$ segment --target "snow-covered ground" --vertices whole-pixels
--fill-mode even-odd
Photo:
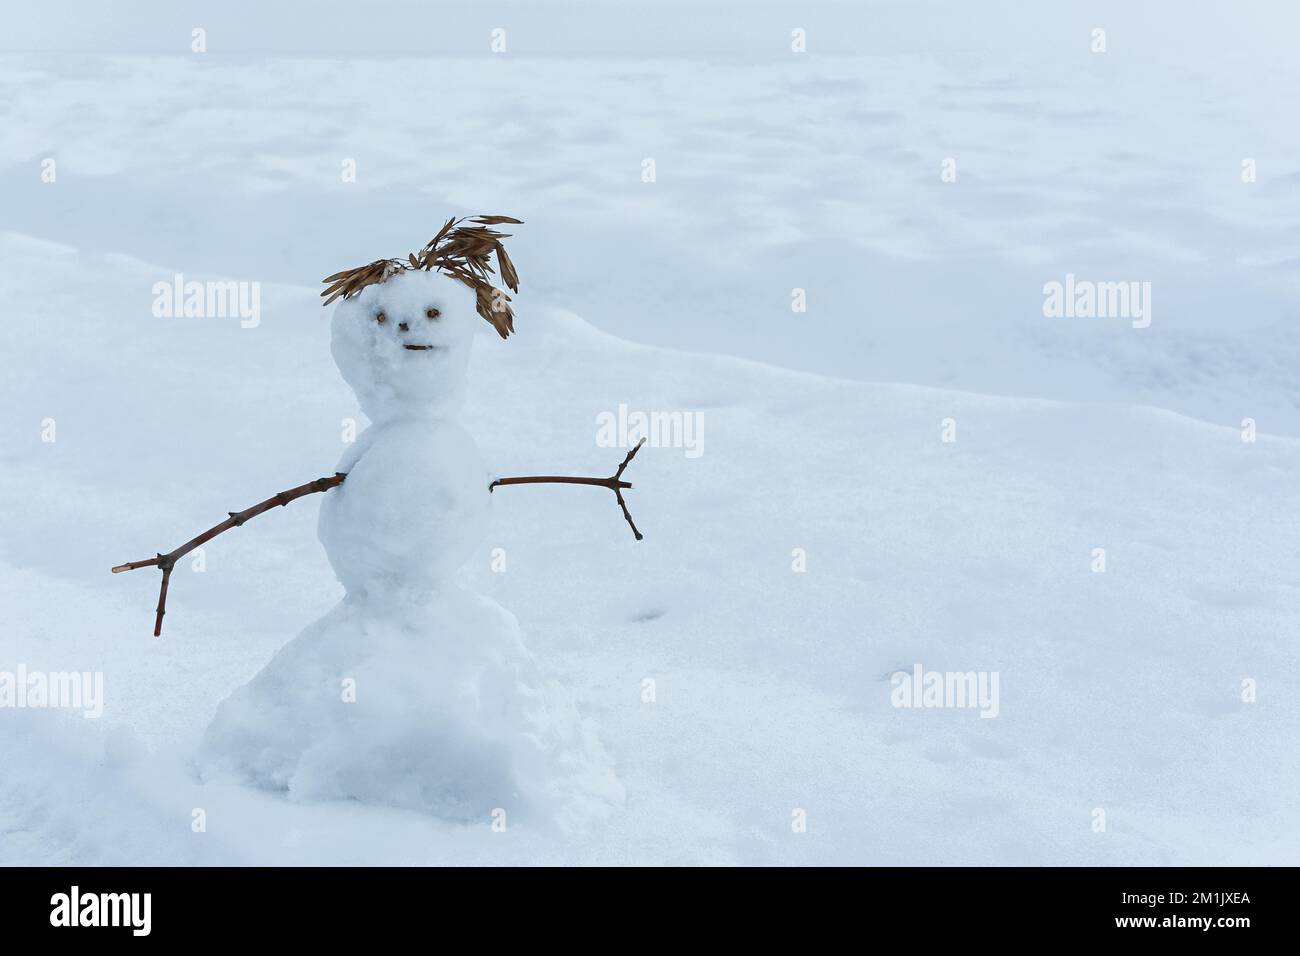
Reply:
[[[643,343],[730,354],[851,379],[909,382],[997,394],[1154,404],[1228,426],[1252,416],[1266,431],[1300,434],[1300,341],[1295,304],[1300,278],[1300,112],[1283,92],[1300,88],[1295,59],[1151,62],[1112,34],[1107,54],[1090,55],[1084,38],[1060,37],[1056,60],[973,56],[769,57],[757,61],[495,58],[270,61],[215,54],[144,58],[9,56],[0,65],[0,186],[4,227],[83,248],[119,252],[186,274],[308,286],[332,271],[410,249],[450,213],[501,210],[528,221],[513,242],[530,301],[573,310],[608,332]],[[1134,330],[1125,320],[1044,319],[1042,287],[1069,274],[1095,281],[1150,281],[1152,325]],[[40,182],[41,160],[57,161],[58,182]],[[793,289],[806,290],[807,312],[791,312]],[[413,109],[406,89],[439,91]],[[1242,160],[1254,160],[1256,182],[1242,183]],[[642,182],[643,160],[655,160],[655,183]],[[344,161],[356,162],[356,182],[342,182]],[[944,160],[955,161],[956,182],[942,181]]]
[[[3,55],[0,60],[0,286],[6,303],[0,387],[1,670],[103,671],[104,716],[0,709],[0,863],[1293,863],[1300,859],[1300,656],[1297,652],[1300,426],[1294,268],[1300,248],[1300,125],[1281,91],[1298,88],[1294,63],[1152,64],[1120,43],[1093,57],[1083,52],[1035,61],[914,55],[742,61],[483,57],[446,61]],[[620,408],[699,415],[703,449],[646,448],[631,466],[628,505],[647,538],[634,543],[607,491],[561,487],[503,489],[468,581],[516,613],[531,651],[595,726],[627,790],[627,807],[583,836],[454,824],[371,805],[308,802],[193,778],[189,760],[218,703],[341,595],[314,532],[318,500],[299,500],[211,543],[203,574],[177,567],[163,639],[151,638],[157,572],[108,575],[109,566],[169,548],[235,510],[333,470],[357,407],[331,362],[319,276],[421,245],[449,213],[481,211],[525,218],[510,249],[523,277],[515,338],[503,343],[484,324],[473,354],[467,424],[498,473],[609,474],[625,450],[598,446],[597,417]],[[1153,283],[1153,322],[1043,318],[1042,285],[1065,276]],[[261,321],[154,318],[151,286],[174,275],[261,282]],[[999,714],[892,707],[891,673],[924,669],[998,673]],[[1244,157],[1258,160],[1258,182],[1241,182]],[[807,289],[808,311],[790,311],[793,288]],[[58,181],[41,183],[41,160],[53,157]],[[944,158],[957,159],[957,182],[940,181]],[[1242,441],[1241,419],[1258,421],[1258,441]],[[657,182],[641,182],[642,159],[656,159]],[[409,90],[439,91],[412,110]]]
[[[327,325],[310,289],[266,288],[267,317],[255,331],[225,320],[124,320],[158,269],[112,254],[73,250],[6,235],[3,279],[28,314],[3,326],[6,354],[28,356],[5,380],[4,529],[5,659],[39,670],[102,670],[106,680],[103,718],[5,711],[0,734],[20,773],[4,775],[4,858],[11,861],[504,862],[1288,862],[1300,851],[1294,742],[1300,732],[1294,628],[1300,593],[1295,567],[1300,442],[1270,437],[1243,444],[1238,432],[1153,409],[989,397],[913,386],[857,383],[620,342],[568,314],[532,311],[509,343],[484,328],[473,360],[468,422],[500,473],[608,473],[622,452],[595,446],[596,416],[616,406],[699,411],[704,454],[647,448],[633,464],[630,506],[647,539],[637,544],[601,489],[504,489],[496,495],[493,531],[470,569],[472,582],[516,612],[543,667],[574,690],[628,786],[628,809],[585,841],[444,825],[420,817],[353,805],[302,805],[251,791],[196,785],[185,773],[194,742],[221,699],[340,596],[314,533],[315,501],[296,502],[210,544],[205,573],[177,570],[163,639],[150,637],[157,574],[107,575],[108,566],[171,546],[231,511],[332,469],[353,400],[328,360]],[[1000,673],[999,714],[892,708],[890,674],[919,662],[927,669]],[[189,833],[193,808],[207,810],[208,833]],[[57,420],[57,442],[40,442],[41,418]],[[1106,548],[1106,573],[1092,572],[1092,548]],[[1245,678],[1259,683],[1258,702],[1241,702]],[[1107,811],[1107,833],[1091,832],[1093,809]],[[808,811],[807,833],[791,831],[794,809]],[[941,442],[942,419],[956,420],[957,441]],[[491,571],[492,548],[505,549],[505,573]],[[806,553],[807,572],[793,572],[794,548]],[[655,680],[654,703],[643,702],[644,679]]]

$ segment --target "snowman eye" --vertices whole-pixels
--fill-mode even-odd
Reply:
[[[378,323],[383,324],[386,320],[386,316],[384,312],[380,311],[375,315],[375,319]]]
[[[431,320],[435,320],[439,318],[441,314],[440,310],[436,308],[429,308],[426,312],[426,316]]]

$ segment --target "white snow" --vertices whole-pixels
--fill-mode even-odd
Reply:
[[[492,821],[495,814],[543,828],[578,829],[622,803],[623,793],[591,728],[583,726],[564,689],[542,679],[524,645],[516,619],[495,602],[449,584],[436,589],[350,593],[335,608],[293,640],[247,684],[222,703],[203,740],[199,757],[205,781],[231,775],[299,801],[330,799],[417,810],[445,820],[467,823]]]
[[[1113,7],[1106,58],[1088,56],[1084,15],[1035,31],[1038,54],[787,58],[765,61],[475,57],[445,61],[6,55],[0,58],[0,292],[0,408],[0,670],[102,671],[105,714],[0,709],[0,863],[786,863],[1257,864],[1300,860],[1300,716],[1297,338],[1294,327],[1297,142],[1295,63],[1267,57],[1152,56]],[[219,705],[344,597],[315,529],[324,496],[310,496],[222,536],[175,570],[163,639],[150,637],[158,572],[107,573],[118,562],[151,556],[272,493],[330,473],[365,419],[331,359],[330,315],[319,307],[319,276],[419,246],[453,212],[518,215],[516,336],[504,343],[478,319],[462,420],[492,474],[610,474],[626,450],[599,445],[597,417],[628,409],[701,414],[704,453],[647,446],[629,468],[628,504],[646,540],[635,542],[607,490],[556,486],[502,488],[461,583],[513,612],[542,682],[565,688],[610,758],[627,800],[586,832],[563,837],[511,813],[505,831],[375,802],[422,803],[389,789],[341,801],[364,783],[366,753],[331,780],[339,756],[322,752],[297,797],[199,774],[194,758]],[[1043,318],[1041,288],[1065,277],[1153,281],[1153,324]],[[152,317],[150,288],[174,276],[261,282],[261,322]],[[891,707],[891,674],[925,670],[998,672],[999,713]],[[433,667],[362,676],[450,697]],[[375,629],[373,646],[419,656],[398,619]],[[318,664],[364,649],[313,630]],[[58,158],[58,183],[39,182],[43,157]],[[790,312],[792,288],[807,289],[809,312]],[[945,156],[958,158],[958,182],[939,181]],[[1259,182],[1240,181],[1242,158],[1258,160]],[[657,159],[658,182],[639,181],[643,158]],[[344,159],[358,160],[358,182],[339,181]],[[410,90],[437,91],[413,111]]]

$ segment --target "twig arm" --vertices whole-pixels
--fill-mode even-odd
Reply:
[[[236,527],[274,507],[287,505],[291,501],[309,494],[323,492],[342,484],[346,477],[346,473],[336,473],[330,477],[318,479],[279,493],[240,512],[230,512],[227,519],[165,554],[160,553],[154,558],[125,563],[111,568],[113,574],[145,567],[159,567],[162,572],[159,602],[156,611],[154,637],[160,637],[165,608],[170,576],[177,560],[222,533]]]
[[[559,483],[592,485],[609,488],[615,493],[617,502],[637,541],[642,540],[643,536],[634,523],[622,494],[622,490],[633,488],[632,484],[622,480],[623,472],[646,441],[644,436],[627,454],[613,475],[607,478],[564,476],[520,476],[496,479],[489,486],[490,493],[498,486],[524,484],[547,483]]]

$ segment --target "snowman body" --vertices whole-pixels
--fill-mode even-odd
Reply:
[[[318,533],[346,597],[281,650],[261,672],[222,703],[205,736],[199,762],[205,775],[231,774],[300,799],[352,799],[413,809],[459,821],[487,820],[498,810],[566,827],[621,803],[623,792],[600,745],[559,687],[543,679],[523,643],[516,618],[499,605],[456,584],[456,572],[482,543],[490,515],[489,475],[476,446],[458,420],[476,322],[473,291],[436,272],[404,272],[340,302],[333,317],[331,346],[336,362],[372,423],[338,463],[348,478],[322,500]]]
[[[318,532],[334,571],[349,593],[376,596],[395,590],[429,589],[449,579],[471,556],[486,535],[491,497],[488,493],[489,473],[472,438],[458,422],[426,419],[405,419],[374,424],[359,436],[354,450],[343,457],[336,469],[347,474],[344,484],[322,500]]]

